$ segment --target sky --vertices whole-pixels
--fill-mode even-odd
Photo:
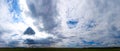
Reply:
[[[120,5],[119,7],[120,0],[79,0],[0,0],[0,47],[67,47],[67,48],[71,47],[75,48],[92,47],[119,47],[120,45],[120,22],[119,24],[120,16]],[[28,34],[26,33],[25,35],[26,30],[28,33]],[[34,34],[30,33],[33,32],[34,32]]]

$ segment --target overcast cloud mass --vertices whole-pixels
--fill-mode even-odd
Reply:
[[[67,47],[67,48],[71,47],[75,48],[92,47],[120,47],[120,0],[0,0],[0,47],[39,47],[37,48],[44,47]]]

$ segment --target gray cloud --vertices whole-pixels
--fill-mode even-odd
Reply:
[[[36,25],[38,25],[40,24],[38,24],[41,20],[44,27],[43,31],[44,30],[48,32],[50,32],[57,26],[57,22],[55,21],[57,14],[56,1],[54,0],[28,0],[26,1],[32,15],[32,19],[33,17],[36,21],[35,20]],[[38,26],[38,27],[39,27],[40,26]]]

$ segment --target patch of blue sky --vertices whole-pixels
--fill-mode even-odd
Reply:
[[[19,16],[14,15],[12,18],[14,23],[22,22],[22,18]]]
[[[75,48],[76,47],[80,47],[80,43],[78,42],[68,42],[67,47]]]
[[[22,18],[20,16],[21,10],[19,6],[19,0],[7,0],[7,4],[8,2],[10,7],[9,6],[9,10],[12,14],[13,12],[13,16],[12,19],[13,17],[13,22],[16,23],[20,22],[21,20],[22,22]]]
[[[69,20],[68,19],[67,24],[70,29],[72,28],[75,28],[78,22],[78,20],[75,20],[71,19],[73,20]]]
[[[19,5],[19,0],[7,0],[7,3],[10,3],[10,9],[9,7],[10,12],[16,12],[18,15],[21,11]]]
[[[82,40],[83,44],[87,45],[91,45],[95,44],[96,45],[101,45],[97,42],[93,41],[88,41]]]

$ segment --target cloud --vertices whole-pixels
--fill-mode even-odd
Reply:
[[[56,39],[52,37],[47,37],[49,38],[36,39],[28,39],[24,40],[24,43],[29,45],[30,48],[31,46],[34,47],[51,47],[52,45],[61,41],[60,39]]]
[[[77,1],[71,0],[68,1],[60,0],[61,1],[59,5],[59,10],[61,11],[59,11],[61,19],[61,25],[62,25],[59,29],[61,28],[61,30],[59,30],[63,36],[70,37],[72,38],[67,38],[62,40],[64,40],[64,45],[68,47],[70,47],[67,45],[78,43],[80,44],[78,45],[85,46],[87,44],[92,45],[88,43],[92,41],[95,41],[91,43],[96,44],[94,46],[94,47],[97,46],[105,46],[103,47],[110,46],[118,46],[114,44],[118,44],[116,43],[119,42],[119,37],[118,33],[119,35],[119,30],[118,30],[120,27],[118,24],[120,24],[118,20],[120,19],[119,16],[120,16],[119,13],[120,8],[119,3],[120,1],[119,0],[113,1],[115,0],[98,0],[100,1],[96,0],[89,1],[87,0],[79,0],[81,1],[75,0]],[[77,26],[76,24],[76,28],[72,29],[70,29],[67,27],[67,23],[66,22],[72,19],[77,19],[78,21]],[[82,39],[86,41],[86,43],[82,41]],[[72,43],[71,39],[72,41],[73,39],[74,43]],[[118,38],[113,38],[116,36]],[[61,46],[63,45],[61,41]],[[99,45],[95,43],[99,43],[100,43]],[[60,44],[59,42],[57,45]],[[70,44],[68,43],[71,42]],[[78,46],[73,46],[76,47]],[[114,28],[113,26],[114,24]],[[116,29],[117,27],[117,31]],[[115,30],[112,30],[113,29]],[[111,32],[113,33],[110,33]],[[79,38],[81,39],[78,39]]]
[[[2,43],[4,47],[6,44],[6,48],[9,43],[10,42],[13,40],[11,38],[13,37],[11,35],[17,34],[21,34],[27,26],[28,25],[26,25],[21,21],[23,21],[21,17],[21,13],[20,15],[21,12],[19,6],[18,7],[19,3],[18,0],[1,0],[0,3],[1,3],[0,6],[1,10],[0,8],[0,14],[1,12],[0,17],[0,30],[1,34],[0,32],[1,37],[0,35],[0,40],[4,41],[0,43],[1,44]]]
[[[43,28],[44,26],[43,30],[47,31],[45,32],[50,32],[58,25],[56,21],[58,13],[57,15],[58,11],[57,13],[56,2],[55,0],[38,0],[32,1],[34,0],[28,0],[30,1],[27,0],[27,4],[31,13],[32,17],[33,18],[37,21],[34,22],[36,27],[36,25],[39,25],[39,22],[43,22],[41,23],[40,24],[43,24]],[[39,26],[38,27],[39,29]]]
[[[120,1],[118,0],[90,0],[92,1],[86,0],[61,0],[57,1],[53,0],[0,0],[0,22],[0,45],[5,46],[22,46],[26,47],[28,46],[24,45],[24,42],[30,44],[32,43],[30,42],[37,44],[44,44],[51,47],[51,46],[60,47],[88,47],[90,46],[95,47],[99,46],[100,47],[117,46],[118,47],[120,43],[120,34],[119,36],[120,30],[120,22],[119,24],[120,17],[119,10],[120,12],[120,7],[119,5]],[[30,27],[35,31],[35,35],[33,36],[25,35],[23,34],[24,32],[28,27]],[[52,37],[52,39],[46,38],[48,37]],[[50,35],[51,34],[53,35]]]

